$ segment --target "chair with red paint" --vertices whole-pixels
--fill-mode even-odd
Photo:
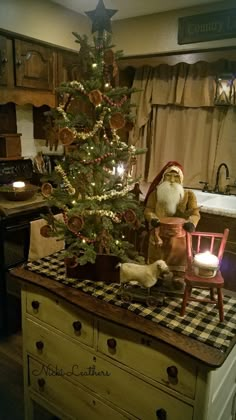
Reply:
[[[209,303],[217,305],[219,310],[219,318],[222,323],[224,319],[223,298],[222,289],[224,285],[224,279],[221,273],[220,268],[225,248],[229,233],[229,229],[225,229],[223,233],[198,232],[186,233],[187,257],[187,267],[185,275],[185,287],[181,310],[179,315],[184,316],[186,307],[189,301],[199,301],[205,303]],[[196,255],[204,252],[208,251],[218,257],[218,268],[215,269],[209,266],[202,269],[195,265]],[[209,297],[202,297],[200,298],[192,296],[192,289],[204,289],[209,290]],[[215,294],[215,289],[217,293],[217,297]]]

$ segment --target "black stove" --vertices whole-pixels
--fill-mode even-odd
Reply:
[[[33,171],[33,165],[31,159],[6,160],[1,160],[0,158],[0,185],[6,184],[10,184],[14,181],[19,181],[19,180],[32,182],[34,172]]]
[[[17,160],[0,161],[0,185],[11,185],[15,181],[23,181],[26,183],[35,184],[35,181],[38,181],[38,176],[34,173],[33,168],[32,161],[29,159],[23,159]],[[0,218],[9,217],[22,214],[28,211],[30,212],[45,206],[46,201],[43,197],[40,192],[39,192],[30,199],[22,201],[11,201],[6,199],[4,195],[0,193]]]
[[[14,319],[13,315],[15,312],[15,323],[17,324],[21,318],[20,309],[20,296],[14,296],[9,293],[8,285],[11,281],[11,269],[27,261],[28,257],[30,234],[30,222],[40,218],[48,211],[47,203],[40,193],[36,193],[31,199],[23,201],[7,201],[0,193],[0,335],[5,335],[14,330],[18,325],[9,326],[10,319],[12,318],[14,324]],[[21,159],[19,160],[0,160],[0,185],[12,184],[15,181],[25,181],[23,182],[34,184],[34,175],[32,161],[29,159]]]

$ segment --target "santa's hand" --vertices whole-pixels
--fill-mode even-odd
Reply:
[[[152,227],[156,228],[160,226],[160,220],[158,218],[155,218],[151,219],[150,223]]]
[[[191,233],[195,231],[195,226],[192,222],[188,221],[189,222],[185,222],[183,225],[184,230],[187,232]]]
[[[163,241],[159,235],[159,228],[155,228],[154,230],[155,240],[155,245],[161,247],[163,245]]]

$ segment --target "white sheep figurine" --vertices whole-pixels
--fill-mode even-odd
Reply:
[[[156,284],[157,281],[161,274],[170,274],[169,268],[164,260],[158,260],[153,263],[148,265],[143,265],[132,263],[119,263],[118,265],[120,268],[120,283],[122,287],[125,283],[132,282],[137,282],[141,285],[149,289]]]

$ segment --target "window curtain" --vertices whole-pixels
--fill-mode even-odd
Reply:
[[[137,163],[134,169],[134,175],[147,182],[151,182],[168,160],[177,160],[184,166],[184,185],[194,188],[201,187],[198,181],[208,181],[213,188],[215,175],[218,164],[225,160],[231,170],[231,175],[236,178],[236,145],[234,137],[235,129],[235,107],[214,107],[215,79],[217,74],[223,72],[226,66],[225,59],[214,63],[199,62],[192,65],[181,63],[175,66],[161,65],[155,68],[145,67],[137,69],[133,85],[137,90],[132,96],[131,101],[137,105],[134,115],[135,119],[135,126],[128,140],[137,147],[147,148],[147,155],[140,155],[137,159]]]

